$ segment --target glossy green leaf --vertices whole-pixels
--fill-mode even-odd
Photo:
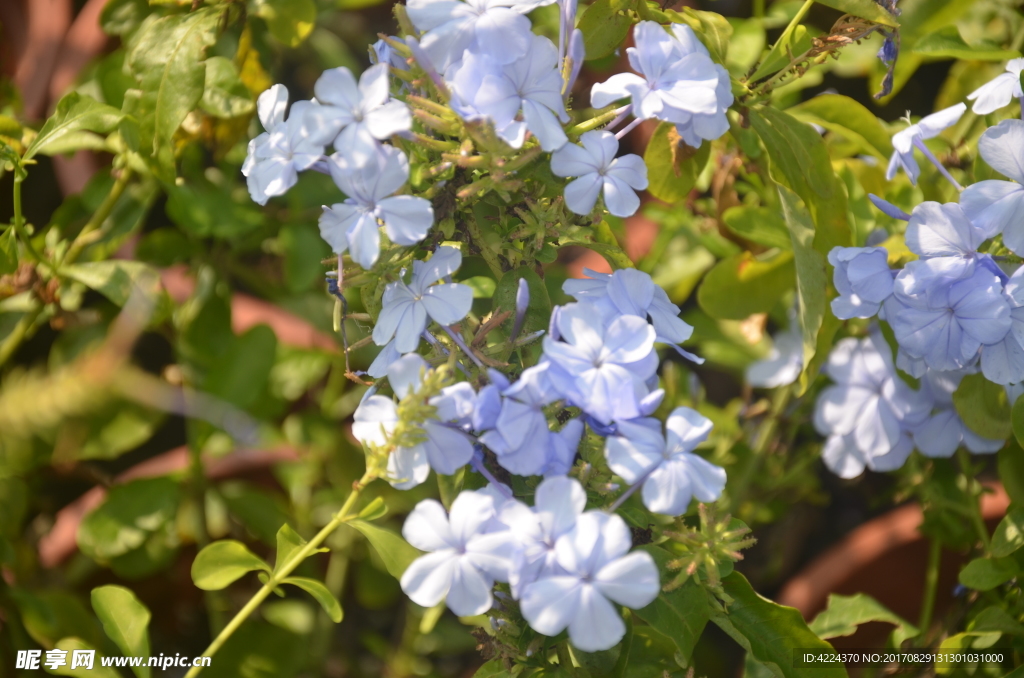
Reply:
[[[266,389],[271,368],[273,367],[277,344],[277,337],[267,325],[257,325],[236,339],[227,353],[212,369],[205,382],[205,390],[231,403],[244,408],[253,405]]]
[[[473,674],[472,678],[511,678],[511,674],[506,669],[502,660],[500,658],[493,659],[485,663]]]
[[[791,189],[804,201],[814,226],[813,248],[825,257],[834,246],[851,246],[853,242],[847,215],[848,205],[845,187],[835,174],[827,149],[819,134],[809,125],[784,112],[766,107],[750,110],[751,125],[761,139],[771,161],[770,172],[773,179]]]
[[[70,279],[75,280],[100,293],[119,306],[124,306],[133,291],[137,290],[155,303],[157,294],[161,294],[159,273],[152,267],[142,262],[127,260],[109,260],[68,265],[61,268],[61,273]]]
[[[90,97],[73,91],[64,96],[58,103],[55,113],[48,119],[27,149],[23,157],[23,161],[31,158],[38,153],[43,152],[50,146],[59,143],[67,136],[82,131],[105,133],[113,131],[118,125],[123,117],[122,112],[108,105],[101,103]]]
[[[271,34],[284,45],[291,47],[297,47],[307,38],[314,28],[317,14],[316,3],[312,0],[256,0],[256,15],[264,19]]]
[[[110,35],[123,36],[137,29],[149,13],[149,6],[146,0],[108,0],[101,11],[99,22],[104,32]]]
[[[678,135],[674,123],[660,122],[650,140],[644,153],[644,159],[648,173],[648,191],[657,198],[666,202],[676,202],[686,199],[707,162],[710,152],[710,143],[704,143],[699,150],[687,146]]]
[[[198,553],[192,565],[191,574],[193,581],[198,588],[205,590],[221,590],[249,572],[257,570],[271,572],[271,568],[261,559],[254,554],[241,542],[234,540],[221,540],[209,544]]]
[[[995,557],[1001,557],[1008,556],[1024,546],[1024,507],[1013,505],[997,527],[992,539],[991,554]]]
[[[231,60],[224,57],[215,56],[206,60],[206,68],[204,89],[200,103],[201,108],[212,115],[222,118],[230,118],[248,114],[254,111],[255,103],[249,90],[242,81],[234,64]]]
[[[712,611],[706,590],[690,578],[681,586],[669,592],[661,591],[656,599],[646,607],[634,611],[633,613],[657,631],[671,639],[684,659],[688,662],[695,646],[711,616]],[[659,572],[666,572],[668,561],[672,559],[671,553],[657,546],[648,545],[640,548],[650,554],[657,564]]]
[[[816,0],[821,4],[831,7],[845,14],[849,14],[863,18],[873,22],[890,26],[898,26],[898,19],[873,0]]]
[[[276,535],[277,549],[274,570],[274,572],[280,572],[285,565],[288,564],[297,551],[307,544],[308,542],[292,529],[291,526],[286,523],[281,526]],[[323,548],[314,549],[311,553],[322,553],[330,550],[324,546]]]
[[[630,3],[617,0],[595,0],[580,16],[577,27],[583,32],[586,60],[593,60],[607,56],[620,46],[633,22],[625,10]]]
[[[96,650],[94,646],[77,637],[66,637],[61,639],[54,645],[54,649],[65,651],[67,660],[65,664],[54,669],[50,669],[43,664],[45,671],[53,675],[70,676],[74,678],[122,678],[114,668],[103,666],[102,661],[103,653]],[[95,652],[92,668],[81,666],[71,669],[74,650]]]
[[[160,529],[175,516],[180,498],[180,491],[177,483],[170,478],[162,477],[137,480],[113,487],[103,503],[84,517],[77,534],[77,542],[83,553],[97,560],[104,561],[124,554],[142,545],[150,534]]]
[[[785,218],[792,240],[797,284],[798,318],[800,324],[803,344],[803,365],[810,366],[817,351],[818,337],[826,311],[826,298],[829,281],[825,257],[814,248],[815,229],[810,217],[798,197],[791,191],[781,185],[777,187]],[[804,392],[817,375],[804,370],[801,376],[800,393]]]
[[[962,37],[957,26],[953,25],[948,25],[919,39],[914,45],[912,52],[925,57],[959,59],[981,61],[1002,61],[1019,57],[1021,53],[1017,50],[1003,49],[995,43],[986,42],[973,46],[966,43]]]
[[[786,223],[778,209],[763,207],[755,207],[740,206],[727,209],[723,215],[723,222],[730,231],[747,240],[768,247],[777,247],[781,249],[792,249],[792,244]]]
[[[780,605],[757,594],[743,575],[735,571],[722,580],[723,590],[733,601],[726,606],[726,614],[714,614],[711,620],[779,678],[845,678],[847,674],[842,664],[818,665],[806,668],[794,666],[794,651],[798,649],[815,652],[832,653],[833,649],[830,644],[822,640],[810,630],[797,609]]]
[[[148,656],[150,652],[148,626],[151,616],[149,609],[139,601],[133,592],[126,588],[114,585],[107,585],[93,589],[91,593],[91,603],[108,637],[113,640],[124,656]],[[133,666],[132,669],[138,678],[149,678],[151,669],[147,666]]]
[[[1001,558],[977,558],[969,562],[959,573],[959,582],[969,588],[981,591],[991,590],[1017,576],[1020,570],[1018,563],[1015,559],[1008,557]]]
[[[784,293],[793,287],[795,280],[794,258],[792,252],[780,251],[760,258],[746,252],[731,256],[717,263],[705,276],[697,292],[698,302],[703,310],[714,318],[741,320],[755,313],[763,313],[772,310]]]
[[[141,94],[136,115],[142,125],[142,151],[158,155],[163,151],[163,164],[171,155],[171,139],[186,117],[199,103],[202,97],[206,79],[205,50],[215,42],[223,9],[214,7],[203,7],[195,11],[147,20],[134,36],[128,47],[126,67],[136,78],[139,83]]]
[[[785,111],[800,121],[817,124],[850,140],[859,144],[863,152],[872,154],[878,159],[888,161],[893,151],[890,135],[879,118],[867,108],[855,100],[841,94],[820,94]]]
[[[530,298],[520,337],[548,327],[552,310],[551,302],[544,282],[532,268],[524,266],[514,270],[505,272],[496,286],[493,296],[493,308],[512,312],[512,316],[503,324],[510,333],[513,325],[520,279],[526,280]]]
[[[869,595],[860,593],[849,596],[830,594],[826,609],[818,614],[808,625],[810,629],[821,638],[826,639],[848,636],[855,633],[859,625],[869,622],[886,622],[896,626],[891,639],[897,648],[903,641],[918,634],[917,628],[888,609]]]
[[[341,623],[343,616],[343,612],[339,602],[336,598],[327,588],[324,584],[314,579],[302,577],[287,577],[282,583],[294,585],[304,590],[314,597],[334,623]]]
[[[1012,431],[1009,405],[1005,389],[989,381],[980,373],[965,376],[952,397],[954,406],[966,426],[980,436],[995,440],[1008,438]]]
[[[392,531],[361,520],[353,520],[346,523],[364,535],[377,552],[389,573],[398,580],[409,565],[423,553],[410,545],[399,535]]]

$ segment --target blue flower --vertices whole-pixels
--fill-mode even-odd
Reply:
[[[886,307],[886,317],[900,345],[911,357],[923,359],[926,365],[935,370],[956,370],[974,363],[982,345],[999,343],[1005,337],[1011,326],[1010,308],[1002,292],[1002,279],[987,266],[976,266],[971,274],[961,279],[948,277],[942,263],[945,258],[910,261],[896,278],[893,299],[899,306]]]
[[[960,196],[960,204],[967,218],[984,237],[989,238],[1001,233],[1005,245],[1017,255],[1024,253],[1024,163],[1024,120],[1005,120],[986,131],[978,141],[978,151],[991,168],[1016,181],[987,180],[978,182],[966,188]]]
[[[467,53],[459,64],[446,73],[446,78],[458,100],[453,100],[453,108],[466,118],[486,117],[493,121],[497,135],[514,148],[520,148],[524,142],[527,130],[536,136],[544,151],[555,151],[568,141],[561,124],[569,121],[562,97],[562,77],[558,70],[558,50],[548,38],[533,36],[529,52],[514,62],[503,64],[485,56]]]
[[[656,598],[660,589],[658,569],[650,555],[642,551],[629,552],[631,545],[630,531],[620,516],[600,511],[588,511],[577,518],[574,528],[557,539],[555,546],[555,560],[562,573],[541,578],[524,587],[520,602],[521,613],[535,631],[553,637],[568,627],[571,643],[579,649],[588,652],[610,649],[625,635],[625,625],[614,603],[636,609],[643,608]]]
[[[973,453],[993,453],[1001,449],[1005,441],[982,438],[966,427],[956,411],[952,401],[952,395],[965,375],[972,370],[940,372],[929,369],[922,377],[922,392],[929,400],[929,415],[924,421],[913,428],[913,441],[919,451],[927,457],[950,457],[962,444]]]
[[[464,318],[472,306],[472,289],[467,285],[451,283],[432,284],[455,273],[461,264],[461,251],[452,247],[439,247],[429,261],[414,260],[412,280],[408,285],[400,280],[388,284],[383,295],[383,306],[372,334],[375,344],[383,346],[395,336],[395,349],[402,354],[416,350],[422,333],[431,319],[443,325],[450,325]]]
[[[402,151],[390,146],[382,146],[358,164],[337,153],[331,157],[328,168],[336,184],[347,197],[344,202],[325,207],[319,221],[320,234],[338,255],[350,249],[353,260],[365,269],[370,269],[378,260],[380,248],[380,238],[378,222],[382,222],[389,239],[396,244],[408,246],[424,240],[435,219],[430,201],[423,198],[407,195],[392,195],[407,182],[409,174],[408,159]]]
[[[937,136],[943,131],[957,122],[966,110],[966,104],[960,103],[927,116],[894,135],[892,141],[894,148],[886,174],[887,180],[892,180],[900,168],[906,172],[912,184],[916,184],[920,169],[913,153],[915,147],[923,153],[945,175],[959,187],[944,168],[922,142]]]
[[[425,607],[432,607],[445,600],[447,607],[460,616],[483,614],[493,606],[492,588],[495,581],[507,581],[515,539],[510,531],[488,531],[496,514],[493,498],[482,492],[464,491],[453,501],[449,515],[438,501],[430,499],[421,501],[407,518],[403,527],[403,537],[413,546],[428,553],[411,563],[401,577],[401,589],[416,603]]]
[[[711,421],[690,408],[678,407],[669,415],[664,435],[657,419],[642,419],[626,422],[619,422],[617,435],[607,438],[605,452],[609,467],[631,485],[642,483],[642,496],[645,506],[652,512],[675,516],[685,513],[693,496],[704,503],[717,500],[725,486],[726,476],[724,469],[714,465],[693,453],[694,448],[706,439],[712,427]]]
[[[883,302],[893,293],[893,274],[888,265],[888,254],[886,248],[876,247],[835,247],[829,252],[828,259],[834,268],[833,279],[840,296],[832,300],[831,307],[835,316],[840,319],[861,318],[869,318],[877,314]]]
[[[502,64],[513,63],[529,52],[533,35],[530,21],[524,15],[538,7],[551,4],[556,0],[468,0],[464,2],[456,0],[412,0],[406,4],[409,17],[415,27],[424,33],[420,40],[420,44],[436,67],[443,72],[452,64],[462,59],[466,51],[487,56]]]
[[[912,450],[911,429],[925,419],[930,409],[930,403],[926,397],[911,388],[898,377],[892,363],[890,350],[878,332],[862,340],[851,338],[843,339],[833,348],[825,368],[826,373],[835,383],[822,391],[817,399],[813,422],[818,432],[829,437],[822,451],[823,460],[830,470],[844,478],[852,478],[861,474],[866,467],[878,471],[893,470],[902,466]]]
[[[611,214],[621,217],[632,216],[640,206],[640,200],[634,191],[646,188],[648,184],[646,166],[641,156],[629,154],[616,158],[619,143],[614,135],[605,131],[589,131],[580,136],[582,146],[567,143],[551,155],[551,172],[560,177],[578,177],[566,186],[564,193],[566,206],[576,214],[589,215],[593,210],[599,195],[603,192],[605,206]]]
[[[922,259],[932,260],[928,269],[948,278],[960,278],[971,274],[978,259],[977,249],[985,239],[985,234],[973,225],[959,205],[955,203],[942,204],[926,200],[915,207],[908,222],[905,238],[908,248]]]
[[[591,93],[591,105],[599,109],[627,96],[632,99],[632,113],[639,119],[655,118],[675,123],[687,144],[698,148],[702,139],[716,139],[729,129],[725,111],[733,100],[728,72],[722,67],[714,63],[689,26],[673,23],[671,34],[655,21],[641,21],[634,29],[635,46],[626,50],[632,68],[640,74],[622,73],[614,75],[604,83],[594,84]]]
[[[289,91],[282,85],[278,84],[261,93],[257,102],[259,119],[267,131],[249,141],[246,159],[241,168],[242,173],[247,179],[247,184],[252,200],[264,206],[270,197],[283,194],[297,182],[297,172],[307,170],[323,157],[324,146],[311,140],[308,127],[304,123],[304,113],[313,105],[308,101],[300,101],[293,104],[287,122],[284,117]]]
[[[762,388],[774,388],[791,384],[799,378],[803,365],[803,343],[802,330],[795,314],[790,315],[790,323],[787,329],[773,336],[773,346],[767,358],[750,364],[746,369],[746,382],[752,386]]]
[[[1024,58],[1018,58],[1008,61],[1004,72],[967,96],[968,100],[974,101],[972,111],[979,115],[986,115],[1009,104],[1015,97],[1019,99],[1024,97],[1021,87],[1020,80],[1021,71],[1024,70]]]
[[[986,378],[995,383],[1005,385],[1024,382],[1024,267],[1017,270],[1004,285],[1003,292],[1010,309],[1010,330],[1001,341],[983,346],[981,352],[981,369]]]
[[[544,338],[544,356],[551,366],[549,377],[555,389],[571,402],[602,423],[640,417],[639,403],[649,392],[646,381],[654,376],[659,361],[653,349],[656,331],[645,319],[629,315],[606,319],[597,306],[578,302],[561,308],[556,322],[562,342],[550,336]]]
[[[348,68],[342,67],[326,70],[315,83],[316,104],[305,111],[306,123],[315,142],[323,144],[333,143],[335,150],[347,158],[359,160],[367,157],[379,147],[378,140],[386,139],[399,132],[411,130],[412,117],[408,107],[400,100],[391,100],[389,92],[388,64],[382,63],[370,67],[361,75],[358,84]]]
[[[396,448],[389,457],[387,469],[390,483],[398,489],[409,489],[424,482],[433,468],[439,474],[450,475],[469,462],[473,454],[472,441],[459,427],[472,412],[472,398],[464,390],[470,385],[463,383],[442,389],[441,394],[432,398],[429,403],[437,408],[438,420],[429,420],[422,423],[425,440],[415,446]],[[363,444],[384,445],[398,423],[398,412],[394,401],[383,396],[372,395],[364,399],[354,414],[353,435]],[[429,367],[420,355],[409,354],[391,364],[387,370],[389,381],[397,397],[401,399],[418,388],[424,373]]]
[[[611,274],[601,273],[585,268],[584,273],[590,277],[583,279],[568,279],[563,284],[563,291],[581,302],[592,303],[600,307],[606,316],[617,315],[637,316],[649,320],[657,333],[656,342],[669,344],[685,357],[699,364],[704,363],[702,359],[682,349],[679,345],[690,338],[694,328],[679,317],[680,309],[672,303],[664,289],[654,283],[649,274],[632,268],[618,270]]]

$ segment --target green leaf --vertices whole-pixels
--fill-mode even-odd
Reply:
[[[149,6],[146,0],[108,0],[101,11],[99,22],[104,32],[110,35],[122,36],[132,32],[138,28],[149,13]]]
[[[165,415],[158,411],[129,403],[117,403],[116,410],[106,417],[94,418],[88,422],[89,436],[80,446],[75,456],[78,460],[91,459],[113,459],[137,447],[152,437],[156,429],[165,419]]]
[[[1018,444],[1024,445],[1024,416],[1024,398],[1017,398],[1012,407],[1010,419],[1012,432]]]
[[[277,549],[274,570],[275,573],[280,572],[284,566],[289,562],[295,553],[308,543],[308,542],[293,530],[290,525],[286,523],[281,526],[276,535]],[[330,551],[325,547],[316,549],[310,553],[320,553]]]
[[[720,261],[706,274],[698,289],[697,300],[702,309],[714,318],[743,320],[752,314],[771,311],[784,293],[793,287],[795,276],[793,252],[779,251],[759,258],[748,252],[743,252]]]
[[[830,594],[826,609],[817,615],[808,625],[810,629],[821,638],[826,639],[851,635],[856,632],[859,625],[869,622],[885,622],[896,625],[891,642],[898,648],[903,641],[918,634],[919,630],[908,622],[889,610],[875,599],[862,592],[851,596],[836,594]]]
[[[686,199],[707,162],[710,152],[710,144],[702,144],[699,150],[685,144],[679,136],[673,123],[660,122],[650,140],[644,154],[644,160],[648,170],[648,191],[657,198],[666,202],[677,202]]]
[[[957,26],[953,25],[948,25],[919,39],[914,45],[912,53],[934,58],[945,58],[982,61],[1001,61],[1020,57],[1021,53],[1017,50],[1002,49],[999,45],[989,42],[984,42],[975,46],[968,45],[963,39]]]
[[[506,670],[503,661],[499,658],[488,661],[484,664],[473,674],[472,678],[511,678],[511,674]]]
[[[226,587],[250,571],[261,570],[270,573],[271,569],[265,562],[254,554],[241,542],[234,540],[221,540],[209,544],[200,551],[193,562],[191,570],[192,579],[197,587],[204,590],[219,590]]]
[[[54,649],[65,651],[67,660],[65,665],[52,670],[44,665],[44,669],[50,674],[68,676],[75,678],[122,678],[114,668],[103,666],[101,659],[104,655],[100,652],[96,651],[95,647],[77,637],[64,637],[54,644]],[[88,651],[92,650],[96,653],[94,659],[92,668],[88,669],[83,666],[79,666],[73,669],[71,667],[74,650]]]
[[[496,286],[493,296],[493,308],[499,308],[503,311],[511,311],[513,315],[503,323],[510,333],[513,325],[520,278],[526,280],[530,298],[520,337],[536,331],[546,329],[550,320],[552,308],[546,286],[539,276],[531,267],[524,266],[517,269],[505,272]]]
[[[290,577],[283,580],[282,583],[293,585],[303,589],[311,595],[317,600],[334,623],[341,623],[343,616],[343,612],[339,603],[335,597],[327,588],[324,584],[314,579],[302,577]]]
[[[233,62],[228,58],[216,56],[206,59],[205,83],[200,105],[204,111],[219,118],[230,118],[250,114],[256,107],[251,93],[242,81]]]
[[[133,291],[138,290],[155,304],[161,292],[159,273],[153,268],[142,262],[126,260],[110,260],[67,265],[60,269],[61,274],[86,286],[102,294],[115,304],[121,307],[125,304]]]
[[[150,534],[159,530],[176,515],[180,494],[178,484],[170,478],[160,477],[137,480],[113,487],[104,502],[84,517],[77,534],[77,542],[83,553],[96,560],[105,561],[124,554],[142,545]]]
[[[231,513],[250,531],[266,544],[277,545],[280,527],[289,521],[289,516],[282,502],[267,489],[242,481],[228,481],[219,487],[221,495]]]
[[[377,520],[387,514],[388,510],[384,498],[380,496],[378,496],[365,506],[359,513],[357,517],[362,520],[367,521]]]
[[[747,240],[769,247],[777,247],[781,249],[792,249],[792,244],[785,220],[781,216],[778,210],[765,207],[755,207],[739,206],[727,209],[723,215],[723,221],[729,230]]]
[[[785,111],[800,121],[817,124],[858,144],[863,152],[872,154],[879,159],[887,161],[893,151],[890,135],[878,117],[863,105],[850,97],[838,94],[821,94]]]
[[[389,573],[398,580],[409,565],[423,553],[410,545],[399,535],[392,531],[361,520],[353,520],[346,523],[363,534],[377,552]]]
[[[440,473],[436,473],[439,497],[446,510],[450,510],[451,504],[461,491],[464,483],[465,468],[461,467],[453,475],[445,475]]]
[[[895,17],[872,0],[816,0],[821,4],[831,7],[845,14],[851,14],[873,22],[895,27],[899,25]]]
[[[991,606],[981,611],[971,622],[968,628],[971,633],[982,633],[996,631],[1005,634],[1017,636],[1024,636],[1024,626],[1006,611],[999,606]]]
[[[296,47],[304,41],[314,28],[317,15],[317,8],[313,0],[256,0],[256,14],[264,19],[271,34],[286,46]]]
[[[1008,556],[1024,546],[1024,506],[1012,505],[1006,516],[1000,522],[993,536],[991,547],[991,554],[995,557],[1001,557]]]
[[[168,197],[166,211],[171,220],[185,231],[201,237],[211,236],[222,239],[236,239],[260,227],[265,221],[264,214],[247,197],[242,201],[232,194],[228,186],[217,186],[204,179],[197,179],[180,185],[170,184],[166,186]],[[294,243],[289,240],[292,236],[283,234],[282,245],[287,248]]]
[[[757,594],[743,575],[735,571],[722,580],[723,590],[733,601],[726,606],[726,614],[716,613],[711,620],[780,678],[845,678],[847,674],[842,664],[817,665],[807,668],[794,666],[794,650],[832,653],[833,649],[830,644],[822,640],[810,630],[798,611],[793,608],[782,606]]]
[[[204,678],[294,678],[310,662],[310,637],[299,635],[259,619],[251,619],[237,630],[217,652],[209,667],[203,669],[200,675]]]
[[[814,248],[815,229],[810,217],[795,194],[780,184],[778,190],[793,247],[797,286],[798,312],[803,344],[803,365],[810,366],[818,348],[818,333],[822,326],[826,310],[826,297],[829,281],[825,256]],[[800,393],[805,392],[818,373],[804,369],[801,374]]]
[[[688,664],[695,646],[712,612],[705,589],[690,578],[683,585],[669,592],[662,591],[652,603],[645,607],[634,611],[635,615],[644,621],[657,631],[671,639]],[[672,557],[670,553],[658,546],[648,545],[640,548],[652,556],[658,567],[659,572],[666,571],[668,562]]]
[[[99,102],[92,98],[73,91],[64,96],[58,103],[55,113],[47,120],[24,154],[23,161],[28,160],[38,153],[61,141],[68,135],[82,131],[109,133],[117,127],[123,117],[122,111]]]
[[[235,339],[227,353],[214,366],[204,383],[205,390],[239,407],[246,408],[254,404],[265,391],[276,355],[277,339],[272,329],[265,325],[257,325]]]
[[[625,11],[631,3],[618,0],[596,0],[580,16],[577,27],[581,30],[583,35],[586,59],[593,60],[607,56],[620,46],[633,22]]]
[[[781,111],[768,107],[750,110],[751,125],[761,139],[771,161],[770,172],[773,179],[791,189],[804,201],[814,225],[814,248],[824,257],[834,246],[849,246],[853,244],[851,231],[847,216],[848,204],[845,186],[835,175],[827,149],[820,135],[810,126]]]
[[[8,228],[0,237],[0,276],[14,272],[18,266],[18,251],[14,228]]]
[[[136,597],[134,593],[126,588],[114,585],[107,585],[93,589],[91,593],[92,606],[103,626],[105,632],[121,651],[124,656],[147,656],[151,653],[147,628],[152,614]],[[149,666],[132,666],[133,672],[140,678],[148,678],[150,674]]]
[[[995,588],[1016,576],[1019,571],[1019,567],[1015,559],[1008,557],[1002,558],[978,558],[971,561],[959,572],[959,582],[969,588],[981,591],[987,591]]]
[[[981,373],[965,376],[952,396],[954,406],[966,426],[980,436],[995,440],[1006,439],[1011,433],[1010,409],[1005,389],[989,381]]]
[[[999,477],[1012,503],[1019,506],[1024,506],[1024,452],[1016,439],[1012,439],[998,452],[997,462]]]
[[[142,93],[135,116],[142,122],[142,151],[160,157],[165,165],[172,156],[172,137],[186,117],[200,103],[206,80],[205,49],[215,43],[222,10],[214,7],[204,7],[195,11],[148,19],[134,36],[127,49],[126,68],[136,77]]]

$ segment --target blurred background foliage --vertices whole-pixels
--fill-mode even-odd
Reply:
[[[51,45],[50,58],[78,73],[65,84],[84,98],[45,96],[57,72],[25,66],[47,38],[31,0],[3,6],[0,140],[18,155],[30,148],[47,114],[93,116],[92,131],[74,130],[46,139],[23,181],[20,206],[37,249],[58,253],[62,275],[16,256],[13,228],[0,239],[0,672],[7,676],[16,649],[53,646],[72,635],[109,654],[125,654],[103,632],[101,607],[88,592],[106,584],[126,585],[152,613],[149,641],[154,653],[196,655],[260,584],[251,576],[226,591],[200,592],[188,574],[195,552],[213,539],[235,538],[266,557],[282,524],[307,537],[330,519],[362,471],[363,455],[346,424],[365,390],[345,377],[346,361],[332,327],[333,299],[326,293],[323,259],[331,255],[315,225],[322,206],[338,199],[329,177],[307,172],[291,192],[262,209],[251,202],[239,171],[249,139],[262,131],[255,117],[255,96],[276,81],[306,99],[322,70],[343,65],[358,73],[370,63],[366,46],[394,29],[391,4],[382,0],[100,1],[66,3],[67,12],[102,28],[97,47],[83,56]],[[730,113],[742,151],[717,143],[683,181],[655,180],[642,217],[609,220],[610,236],[667,291],[695,329],[691,349],[708,359],[703,367],[664,359],[665,408],[694,405],[715,422],[712,461],[728,469],[727,510],[753,527],[759,542],[738,566],[761,593],[770,597],[803,565],[854,527],[920,491],[922,476],[931,476],[927,530],[969,545],[959,508],[967,494],[947,461],[910,464],[902,473],[841,482],[818,459],[820,442],[809,423],[815,385],[803,400],[753,391],[743,383],[743,368],[769,351],[771,333],[786,324],[794,293],[791,247],[778,203],[766,202],[758,142],[740,116]],[[927,199],[950,199],[949,188],[927,166],[918,186],[883,179],[892,133],[908,110],[915,117],[949,106],[998,74],[1024,41],[1024,23],[1015,0],[906,0],[900,3],[901,49],[891,94],[875,101],[887,68],[875,57],[882,39],[876,34],[775,88],[769,97],[795,117],[822,127],[833,165],[846,187],[858,245],[877,227],[898,233],[895,223],[869,208],[868,191],[905,206]],[[346,526],[329,538],[330,554],[308,559],[298,574],[323,580],[345,609],[339,625],[298,589],[270,602],[230,640],[204,676],[470,676],[481,663],[487,634],[465,620],[408,602],[380,558],[359,533]],[[804,4],[799,0],[707,0],[690,6],[724,15],[732,29],[725,65],[735,78],[747,74]],[[582,110],[591,84],[623,68],[624,57],[601,46],[618,42],[630,27],[616,16],[630,3],[595,0],[580,17],[595,26],[585,70],[572,96]],[[929,143],[948,163],[986,179],[992,171],[961,154],[994,119],[967,114],[951,132]],[[710,625],[693,656],[697,675],[733,675],[742,670],[742,650]],[[583,247],[547,253],[544,283],[551,303],[565,303],[561,281],[605,262]],[[375,352],[357,290],[347,299],[355,316],[346,322],[353,370],[367,367]],[[377,522],[396,531],[414,503],[440,491],[432,482],[403,493],[378,484],[389,514]],[[791,39],[794,54],[828,32],[843,12],[815,3]],[[459,274],[477,288],[476,317],[492,309],[495,282],[481,257],[468,257]],[[655,636],[629,676],[685,675]],[[17,169],[9,163],[0,180],[0,222],[12,222]],[[659,129],[644,124],[625,139],[634,152],[657,154]],[[538,31],[557,37],[557,13],[552,5],[530,15]],[[132,289],[145,291],[145,311],[124,311]],[[728,266],[758,266],[757,274],[739,278]],[[481,205],[482,224],[498,208]],[[672,165],[650,155],[650,167]]]

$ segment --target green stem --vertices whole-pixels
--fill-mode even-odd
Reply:
[[[730,511],[734,513],[738,512],[741,502],[745,496],[750,485],[759,471],[765,455],[778,427],[778,420],[779,416],[788,404],[791,394],[791,387],[782,387],[775,393],[769,415],[760,428],[758,436],[752,449],[752,459],[730,492]]]
[[[754,18],[763,18],[765,11],[765,0],[753,0],[752,14]]]
[[[502,266],[497,254],[488,246],[477,223],[470,217],[463,221],[465,226],[467,233],[480,251],[482,256],[493,274],[499,282],[504,273]]]
[[[791,35],[813,5],[816,0],[806,0],[790,22],[769,53],[766,59],[772,59],[780,46],[787,45]],[[786,74],[792,66],[801,59],[798,57],[792,61],[757,88],[757,92],[763,90],[776,80]]]
[[[615,107],[591,119],[585,121],[575,126],[569,130],[569,135],[574,136],[578,136],[584,133],[595,129],[611,121],[620,114],[621,107]]]
[[[978,484],[973,474],[969,454],[965,447],[960,447],[956,453],[962,470],[968,482],[968,490],[971,494],[969,512],[974,527],[982,543],[985,554],[989,553],[991,544],[990,537],[981,512],[979,503],[980,493],[975,494],[975,490]]]
[[[116,180],[109,193],[99,207],[76,237],[60,264],[63,265],[73,263],[80,255],[83,249],[94,241],[91,234],[102,226],[111,213],[127,186],[133,173],[129,167],[125,167]]]
[[[34,246],[28,233],[25,227],[25,221],[22,213],[21,198],[21,185],[24,179],[15,174],[13,190],[13,225],[15,232],[19,239],[25,247],[31,258],[38,264],[46,267],[52,273],[54,269],[51,263],[44,258]]]
[[[25,315],[20,319],[11,332],[0,345],[0,367],[4,364],[30,335],[36,321],[42,311],[41,306],[25,313]]]
[[[285,565],[271,575],[268,580],[224,628],[201,655],[205,657],[212,657],[227,641],[270,594],[308,557],[340,526],[354,517],[352,511],[363,489],[375,477],[368,470],[360,480],[354,483],[352,491],[335,517],[316,534],[311,540],[295,553]],[[185,674],[185,678],[195,678],[202,670],[202,666],[193,667]]]
[[[925,585],[922,606],[918,626],[922,638],[926,635],[931,622],[936,595],[941,557],[941,544],[939,540],[933,538],[930,542],[929,555],[925,579]]]

